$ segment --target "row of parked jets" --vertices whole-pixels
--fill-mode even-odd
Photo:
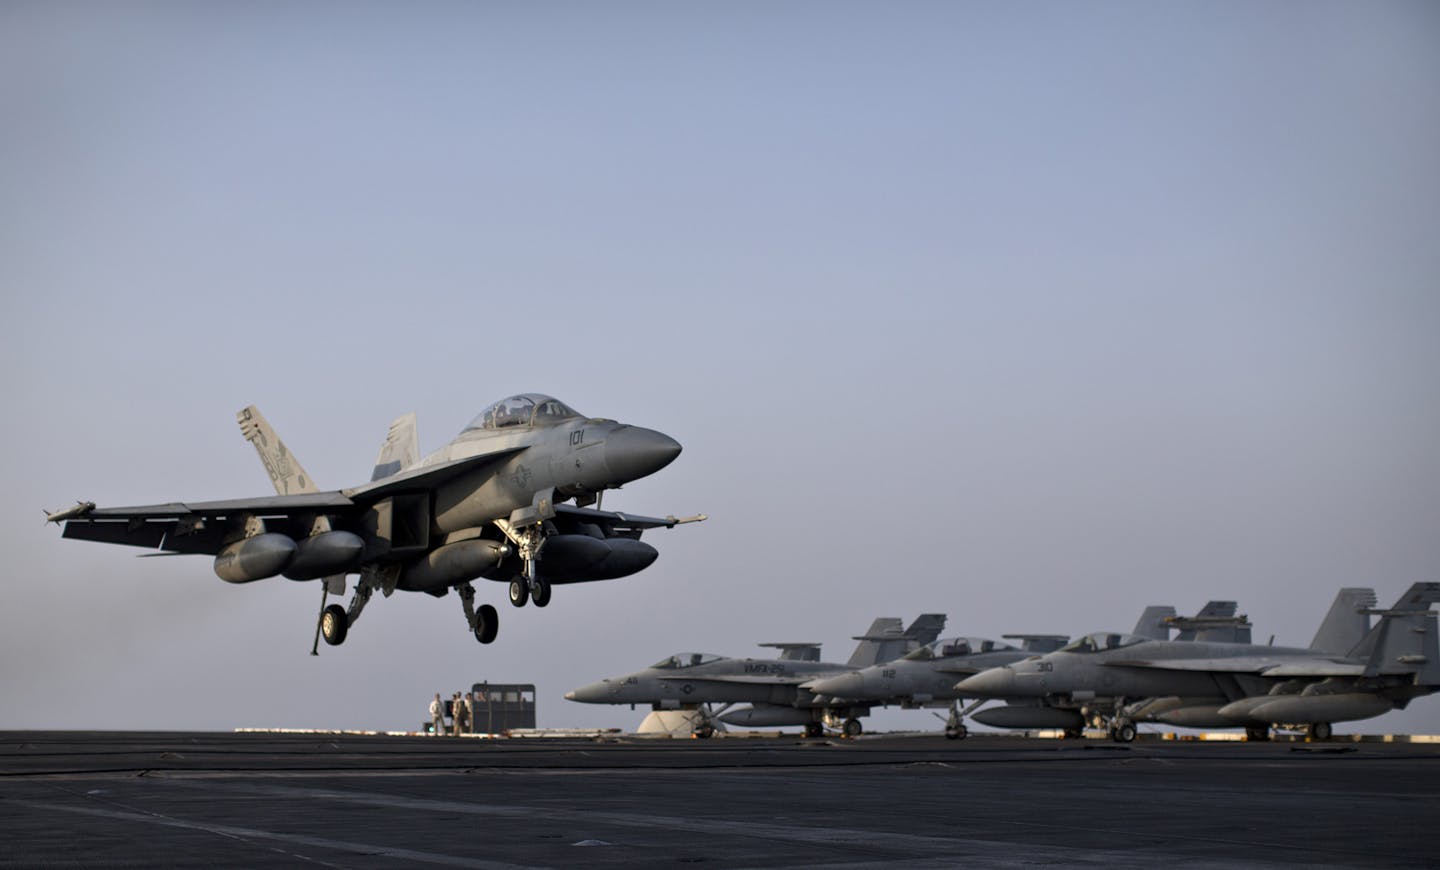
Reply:
[[[1102,729],[1116,742],[1133,742],[1140,722],[1195,728],[1244,728],[1248,739],[1267,740],[1273,729],[1302,732],[1317,741],[1331,738],[1333,723],[1368,719],[1405,706],[1413,699],[1440,689],[1434,602],[1440,601],[1440,583],[1413,584],[1389,609],[1376,609],[1377,594],[1370,588],[1342,588],[1308,648],[1252,643],[1252,625],[1234,601],[1211,601],[1193,616],[1178,616],[1173,606],[1148,606],[1131,633],[1098,632],[1075,638],[1057,635],[1003,635],[1001,641],[978,637],[939,637],[947,618],[942,614],[924,614],[902,631],[899,618],[877,619],[846,664],[820,662],[818,643],[761,644],[782,650],[778,659],[733,658],[702,653],[678,653],[640,671],[591,683],[566,693],[567,700],[589,703],[648,705],[655,710],[687,710],[696,736],[709,737],[722,725],[745,727],[802,726],[808,736],[821,736],[828,727],[854,738],[864,731],[860,720],[878,706],[949,708],[945,735],[956,740],[968,735],[967,719],[997,728],[1061,730],[1067,737],[1079,737],[1087,727]]]

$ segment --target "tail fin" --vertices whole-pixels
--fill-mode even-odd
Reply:
[[[376,481],[418,464],[419,458],[416,417],[415,412],[411,412],[398,418],[391,423],[386,439],[377,455],[371,481]]]
[[[1369,609],[1374,607],[1378,600],[1373,589],[1360,587],[1347,587],[1340,590],[1328,613],[1309,647],[1312,651],[1337,655],[1344,655],[1356,647],[1367,635],[1370,630]]]
[[[245,408],[236,414],[243,437],[254,445],[279,495],[319,492],[317,486],[275,433],[256,406],[252,405]]]
[[[1440,583],[1417,583],[1410,588],[1390,610],[1366,612],[1380,616],[1379,622],[1350,653],[1350,657],[1367,659],[1365,676],[1412,674],[1417,685],[1440,686],[1440,651],[1437,647],[1437,615],[1429,609],[1431,605],[1440,601]]]
[[[1248,644],[1252,642],[1251,625],[1245,615],[1235,615],[1239,605],[1235,601],[1211,600],[1193,617],[1173,617],[1168,620],[1169,625],[1179,631],[1175,639],[1183,641],[1234,643]]]
[[[911,649],[915,649],[932,643],[937,640],[947,621],[947,614],[926,613],[916,618],[904,632],[905,637],[912,642]]]
[[[891,660],[903,654],[906,641],[902,629],[903,624],[901,618],[875,618],[866,634],[853,638],[860,641],[846,665],[853,668],[861,668]]]
[[[1167,640],[1169,636],[1169,624],[1168,620],[1176,615],[1176,609],[1172,606],[1164,606],[1152,605],[1145,608],[1132,634],[1154,640]]]

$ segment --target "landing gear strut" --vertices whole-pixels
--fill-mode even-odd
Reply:
[[[951,706],[944,733],[946,738],[952,740],[965,739],[968,735],[968,728],[964,725],[958,703]]]

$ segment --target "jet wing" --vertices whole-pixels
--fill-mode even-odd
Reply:
[[[250,515],[264,520],[275,529],[299,538],[308,533],[308,523],[316,514],[339,515],[358,513],[391,493],[429,490],[461,473],[524,449],[520,446],[411,470],[373,483],[346,490],[202,502],[176,502],[153,505],[99,509],[88,503],[50,515],[53,521],[65,523],[62,537],[158,549],[176,553],[216,555],[234,535],[233,524]],[[285,528],[289,520],[296,528]]]
[[[216,554],[223,547],[228,521],[248,515],[269,519],[347,511],[356,507],[356,503],[341,493],[333,491],[316,493],[204,502],[179,502],[142,506],[75,510],[57,521],[65,523],[61,537],[166,550],[170,552]]]
[[[1364,673],[1364,665],[1342,660],[1319,658],[1270,656],[1258,655],[1221,658],[1205,658],[1161,660],[1118,659],[1105,662],[1106,666],[1178,671],[1237,674],[1254,674],[1266,677],[1297,677],[1358,676]]]

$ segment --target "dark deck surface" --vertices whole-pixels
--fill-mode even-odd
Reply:
[[[712,866],[978,867],[1056,865],[1120,868],[1331,865],[1440,867],[1440,744],[1085,743],[983,736],[956,743],[928,737],[870,737],[855,741],[550,739],[487,741],[446,738],[200,733],[2,733],[0,737],[0,867],[376,867],[437,865],[462,867],[687,865]]]

